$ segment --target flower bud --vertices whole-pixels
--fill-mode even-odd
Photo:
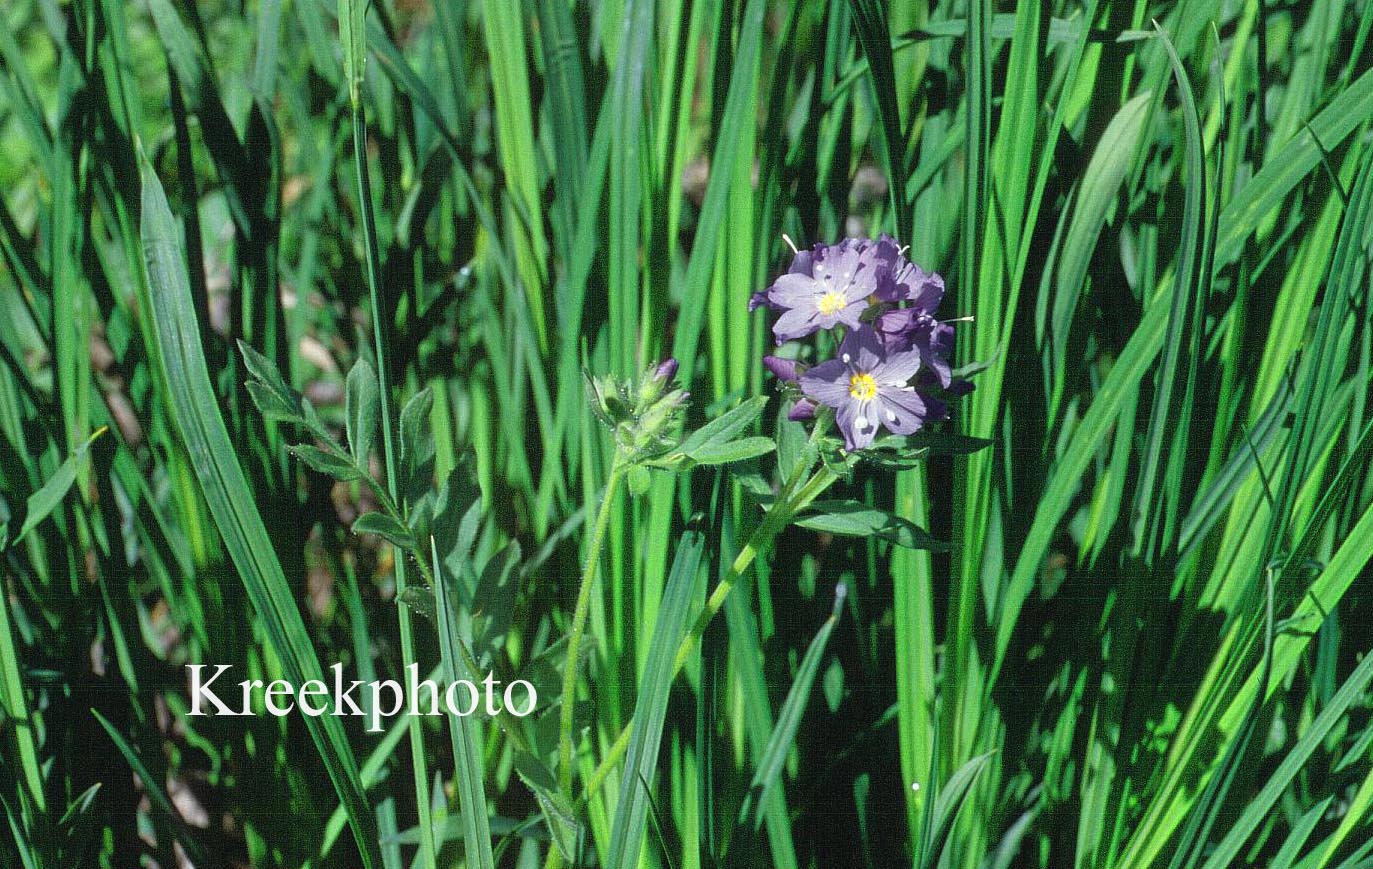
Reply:
[[[792,421],[802,421],[816,418],[817,404],[810,398],[802,398],[797,400],[787,414],[787,418]]]
[[[797,382],[800,373],[805,369],[796,360],[786,359],[774,356],[768,355],[763,357],[763,366],[779,380],[785,382]]]
[[[620,381],[608,376],[600,378],[587,377],[588,397],[595,415],[612,428],[617,446],[624,454],[634,458],[645,458],[658,455],[670,449],[680,422],[682,408],[686,405],[688,393],[671,385],[678,368],[677,360],[670,359],[648,366],[635,381]]]

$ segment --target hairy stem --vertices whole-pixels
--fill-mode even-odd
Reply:
[[[558,771],[560,787],[570,798],[572,781],[572,737],[580,645],[584,636],[592,589],[599,571],[602,550],[617,488],[625,470],[623,460],[617,452],[612,462],[590,541],[569,633],[561,698]]]

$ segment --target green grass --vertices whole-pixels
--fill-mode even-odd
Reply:
[[[1186,0],[579,2],[11,0],[0,22],[0,867],[231,865],[274,866],[869,866],[1172,869],[1373,867],[1373,573],[1373,319],[1373,3]],[[891,232],[950,286],[940,315],[960,318],[958,356],[977,384],[914,467],[845,463],[793,421],[757,360],[772,347],[768,317],[745,304],[789,264],[788,245]],[[391,718],[377,734],[352,717],[190,717],[186,663],[232,664],[241,678],[307,680],[340,662],[350,677],[526,678],[539,688],[535,716]],[[672,355],[691,398],[680,419],[653,398],[643,369]],[[642,418],[599,420],[586,377],[604,394],[625,382]]]

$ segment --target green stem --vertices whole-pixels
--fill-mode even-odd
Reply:
[[[357,174],[359,206],[362,218],[367,278],[372,315],[373,333],[379,389],[383,455],[390,506],[398,511],[398,466],[391,425],[388,330],[379,285],[379,254],[366,148],[366,126],[365,107],[359,97],[352,100],[353,146]],[[417,805],[421,864],[432,869],[436,866],[437,851],[430,808],[426,758],[421,727],[411,727],[408,732]],[[408,609],[403,604],[397,607],[402,661],[404,666],[416,661],[412,626]],[[406,588],[406,554],[396,546],[394,566],[397,600]]]
[[[764,552],[777,534],[802,510],[808,506],[839,478],[823,464],[793,496],[789,493],[797,481],[795,476],[784,486],[774,505],[748,539],[711,595],[688,635],[683,639],[674,662],[673,679],[681,672],[714,617],[722,607],[734,587],[760,553]],[[593,774],[588,779],[580,802],[585,803],[596,793],[627,752],[633,722],[625,726]]]
[[[568,637],[561,700],[558,774],[561,790],[570,797],[572,780],[572,737],[580,645],[584,636],[592,589],[598,573],[605,536],[617,487],[625,470],[624,462],[617,450],[612,462],[590,541]]]

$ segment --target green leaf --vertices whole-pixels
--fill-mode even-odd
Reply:
[[[512,836],[547,841],[547,836],[536,826],[532,829],[528,821],[492,815],[489,819],[490,830],[494,836]],[[457,841],[463,838],[465,822],[461,814],[449,814],[443,822],[438,838],[439,842]],[[420,830],[416,825],[386,838],[384,842],[410,845],[417,845],[421,842]]]
[[[162,818],[195,865],[208,865],[209,857],[202,844],[192,836],[176,810],[161,780],[150,772],[139,755],[119,731],[97,710],[90,711],[114,743],[117,749],[143,784],[145,792],[153,808]]]
[[[1220,213],[1218,234],[1215,246],[1217,264],[1229,263],[1239,254],[1246,239],[1258,229],[1267,215],[1280,205],[1285,197],[1319,165],[1324,151],[1333,151],[1373,113],[1373,69],[1369,69],[1339,93],[1276,153],[1268,156],[1259,172],[1230,199]]]
[[[695,465],[717,465],[740,461],[771,453],[775,448],[775,444],[770,438],[762,436],[752,436],[735,440],[702,446],[687,454]]]
[[[291,453],[313,469],[345,482],[357,479],[361,476],[359,469],[351,460],[308,444],[299,444],[288,448]]]
[[[725,233],[728,210],[738,194],[734,186],[741,160],[751,160],[752,128],[758,111],[757,92],[768,4],[765,0],[748,0],[738,21],[735,53],[731,57],[733,73],[729,78],[713,152],[710,156],[710,172],[681,286],[685,288],[673,339],[672,356],[681,362],[680,381],[685,384],[691,384],[705,314],[710,307],[706,297],[720,284],[712,279],[720,259],[717,255]]]
[[[399,595],[398,601],[430,622],[437,626],[436,615],[436,605],[434,592],[430,588],[420,585],[410,585]]]
[[[275,363],[240,339],[238,346],[250,378],[246,385],[250,396],[264,417],[270,420],[278,420],[304,426],[308,425],[300,394],[288,386]]]
[[[835,656],[826,670],[822,680],[822,688],[826,701],[827,706],[832,713],[837,711],[844,695],[844,671],[841,661]]]
[[[732,440],[741,432],[753,424],[760,414],[767,401],[767,396],[757,396],[744,402],[696,430],[679,445],[676,451],[692,459],[700,452],[726,443]]]
[[[359,106],[361,101],[360,90],[364,74],[366,57],[366,33],[365,24],[366,12],[369,0],[338,0],[339,37],[343,50],[344,73],[348,84],[350,102],[355,107]]]
[[[947,544],[933,538],[925,531],[907,520],[883,510],[850,500],[816,501],[811,508],[816,512],[796,520],[795,524],[813,530],[844,536],[868,537],[875,536],[906,548],[940,551],[947,549]]]
[[[552,773],[544,763],[528,752],[515,752],[514,767],[520,778],[533,792],[552,839],[563,858],[574,866],[582,834],[582,827],[574,810],[560,793]]]
[[[1083,174],[1070,223],[1059,256],[1052,314],[1048,323],[1049,336],[1041,336],[1049,341],[1054,370],[1062,376],[1071,325],[1085,287],[1089,268],[1110,208],[1117,201],[1120,188],[1134,159],[1144,132],[1153,95],[1145,90],[1123,105],[1106,127]]]
[[[304,422],[300,412],[298,403],[285,401],[280,395],[263,384],[256,381],[248,381],[246,387],[249,395],[260,412],[266,419],[300,424]]]
[[[359,358],[348,373],[346,380],[346,430],[350,452],[359,468],[366,469],[377,429],[380,406],[380,392],[376,371],[365,359]]]
[[[905,447],[924,451],[926,455],[955,456],[970,455],[992,446],[995,442],[990,439],[945,431],[922,431],[903,438]]]
[[[1365,689],[1373,679],[1373,653],[1365,653],[1363,659],[1340,688],[1328,701],[1242,813],[1227,834],[1210,854],[1203,869],[1220,869],[1234,864],[1242,848],[1258,828],[1265,823],[1279,800],[1329,734],[1343,719],[1346,711],[1352,703],[1366,701]]]
[[[484,516],[480,494],[471,475],[470,462],[464,460],[458,464],[432,494],[432,498],[425,498],[419,503],[423,510],[412,510],[410,518],[413,535],[419,540],[431,535],[435,537],[445,566],[453,576],[466,578],[471,570],[468,564]]]
[[[496,653],[503,643],[512,622],[521,573],[518,569],[521,556],[521,548],[518,541],[512,541],[489,560],[483,568],[472,597],[473,629],[473,650],[480,660],[483,655]]]
[[[627,476],[627,483],[630,494],[636,497],[646,494],[650,490],[652,481],[649,470],[641,465],[634,465],[629,470]]]
[[[412,500],[416,500],[433,485],[435,445],[430,419],[430,415],[433,405],[433,395],[430,389],[426,388],[416,393],[403,407],[400,416],[400,459],[402,491]]]
[[[272,393],[283,396],[292,396],[293,392],[285,382],[276,363],[240,339],[237,344],[249,375],[253,381],[260,383]]]
[[[360,515],[352,525],[352,533],[377,535],[406,550],[415,550],[416,542],[405,525],[392,517],[379,512],[370,512]]]

